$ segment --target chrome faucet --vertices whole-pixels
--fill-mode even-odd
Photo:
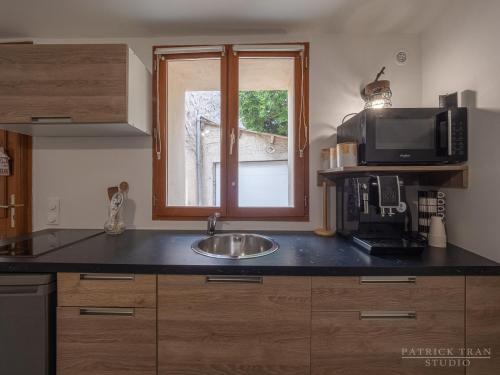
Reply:
[[[207,233],[210,237],[211,236],[215,235],[217,220],[220,216],[220,214],[219,212],[215,212],[215,213],[208,217],[207,224]]]

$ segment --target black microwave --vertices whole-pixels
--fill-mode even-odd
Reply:
[[[358,143],[358,165],[439,164],[461,163],[467,161],[468,148],[467,135],[467,108],[455,108],[451,109],[439,108],[386,108],[382,109],[365,109],[339,126],[337,130],[337,143],[350,142]]]

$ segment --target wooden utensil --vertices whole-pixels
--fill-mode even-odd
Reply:
[[[123,193],[128,193],[129,189],[129,184],[127,182],[123,181],[124,182],[121,182],[119,186],[119,190]]]
[[[108,187],[107,191],[108,193],[109,200],[111,201],[112,198],[114,194],[118,192],[119,190],[119,188],[115,186],[113,187]]]
[[[323,227],[318,229],[314,230],[314,233],[319,236],[328,237],[334,236],[335,232],[330,229],[329,220],[329,188],[327,182],[323,182],[322,187],[323,185]]]

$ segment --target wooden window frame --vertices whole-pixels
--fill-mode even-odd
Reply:
[[[164,55],[159,59],[155,53],[156,49],[187,46],[153,46],[153,106],[155,135],[153,139],[153,220],[204,220],[215,212],[219,212],[223,220],[282,221],[309,221],[309,213],[309,71],[308,67],[309,53],[309,43],[280,43],[279,44],[304,45],[304,52],[279,51],[267,52],[233,52],[232,45],[225,45],[225,53],[211,52]],[[238,132],[238,83],[239,75],[238,62],[240,57],[293,57],[295,61],[294,76],[295,83],[294,128],[294,207],[238,207],[238,143],[234,144],[233,154],[229,155],[228,142],[232,130]],[[167,121],[167,61],[188,58],[198,58],[221,57],[221,67],[221,178],[221,207],[167,206],[167,170],[168,160],[167,146],[168,142]],[[303,89],[305,121],[300,125],[300,102]],[[162,148],[158,148],[158,136],[161,141]],[[298,150],[303,147],[302,158]],[[160,158],[156,157],[159,151]]]

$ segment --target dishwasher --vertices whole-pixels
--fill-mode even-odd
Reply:
[[[55,319],[56,295],[55,274],[13,274],[0,274],[0,374],[17,375],[50,375],[55,374]]]

